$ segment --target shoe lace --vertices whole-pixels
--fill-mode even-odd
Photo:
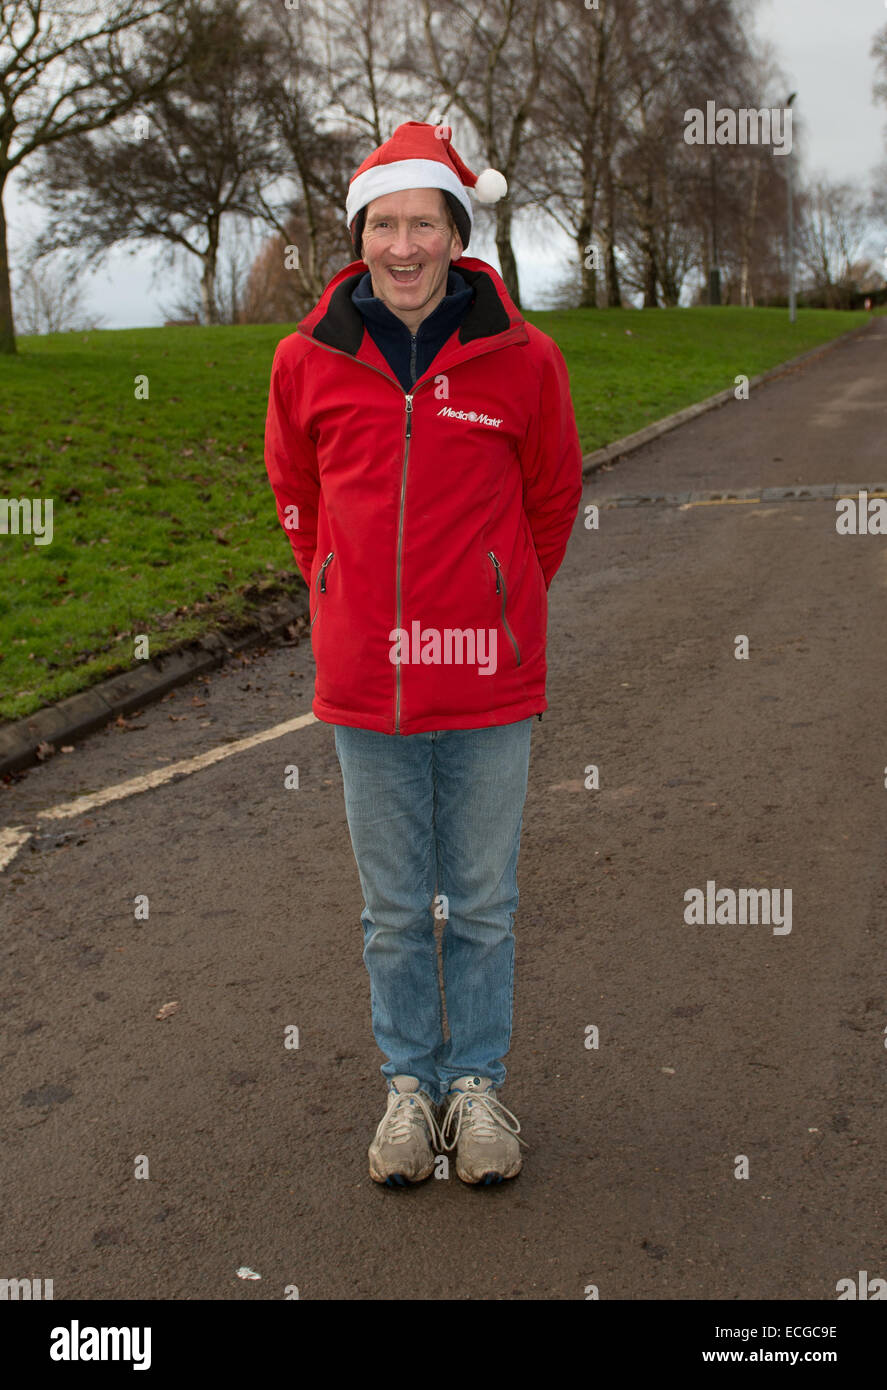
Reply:
[[[437,1146],[441,1141],[440,1131],[433,1113],[421,1092],[406,1092],[398,1095],[398,1099],[384,1115],[377,1128],[376,1137],[377,1142],[400,1143],[405,1142],[410,1136],[411,1130],[419,1120],[417,1109],[424,1117],[430,1129],[432,1141]]]
[[[465,1091],[460,1093],[449,1109],[441,1133],[442,1148],[450,1152],[456,1145],[463,1126],[470,1125],[475,1135],[482,1140],[495,1138],[497,1128],[504,1128],[514,1135],[518,1143],[528,1148],[527,1142],[519,1138],[520,1125],[516,1117],[491,1092],[479,1093]],[[447,1142],[447,1135],[455,1123],[455,1132],[451,1140]]]

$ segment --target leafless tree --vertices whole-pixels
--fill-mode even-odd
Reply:
[[[887,105],[887,23],[876,34],[872,42],[871,55],[876,61],[876,78],[873,91],[874,99]],[[887,230],[887,159],[874,172],[872,197],[870,211],[872,218],[883,230]],[[885,146],[887,146],[887,126],[885,126]]]
[[[598,300],[598,259],[603,247],[607,260],[607,272],[617,303],[619,294],[611,227],[606,224],[606,208],[612,209],[613,180],[607,181],[607,152],[612,146],[612,94],[618,83],[614,68],[618,56],[612,42],[615,22],[613,6],[589,10],[564,0],[557,0],[545,9],[543,34],[548,60],[543,74],[540,100],[528,125],[524,159],[515,180],[531,204],[543,210],[577,245],[578,305],[595,308]],[[576,278],[571,271],[554,295],[555,302],[568,300]],[[598,213],[602,201],[604,209],[601,226]]]
[[[284,170],[265,98],[267,69],[271,49],[267,33],[253,25],[246,0],[188,0],[177,13],[187,44],[183,64],[162,90],[142,101],[130,115],[99,134],[77,136],[49,150],[31,177],[36,193],[50,212],[49,224],[36,249],[38,253],[62,247],[76,247],[83,260],[100,260],[114,245],[160,240],[195,257],[200,262],[202,319],[208,324],[221,321],[215,281],[224,218],[232,216],[255,218],[257,193]],[[160,25],[151,34],[151,54],[161,53],[165,65],[167,45],[179,47],[180,34]],[[142,64],[153,60],[146,54],[135,67],[135,81],[142,81]]]
[[[16,297],[18,330],[22,335],[38,335],[71,331],[82,332],[102,327],[105,321],[104,316],[98,315],[88,307],[82,283],[60,266],[47,264],[38,266],[25,264],[17,275],[13,276]]]
[[[333,272],[354,255],[343,212],[350,178],[368,151],[364,128],[351,109],[354,83],[365,79],[371,130],[383,119],[379,75],[375,65],[377,50],[385,51],[375,27],[381,17],[378,3],[357,7],[345,0],[344,6],[304,2],[295,10],[275,9],[268,20],[272,38],[263,99],[278,144],[284,176],[273,196],[255,188],[254,207],[278,236],[274,243],[284,279],[274,281],[285,303],[307,304],[318,299]],[[254,313],[260,301],[269,307],[266,290],[257,296],[255,282],[251,293]],[[350,53],[356,73],[349,76],[343,55]],[[366,9],[364,15],[352,15],[351,8]],[[264,262],[263,276],[271,270],[271,262]],[[352,18],[358,27],[348,27]]]
[[[546,9],[546,25],[552,32],[540,95],[527,129],[519,184],[532,192],[533,199],[576,243],[581,275],[580,303],[591,307],[603,297],[597,271],[604,270],[606,304],[616,308],[623,298],[620,278],[649,305],[677,303],[686,277],[703,255],[709,259],[715,227],[729,223],[726,191],[683,142],[683,113],[704,91],[724,99],[737,90],[748,63],[748,48],[735,0],[680,0],[665,7],[653,0],[623,0],[591,10],[573,0],[556,0]]]
[[[813,183],[805,216],[799,228],[799,260],[811,278],[814,295],[828,307],[844,307],[848,294],[859,289],[853,267],[864,262],[864,250],[871,228],[866,198],[849,183],[837,183],[821,178]]]
[[[872,42],[870,53],[876,64],[876,76],[873,90],[873,94],[876,100],[887,104],[887,23],[875,35]]]
[[[164,85],[181,60],[175,44],[169,45],[164,63],[155,60],[142,66],[140,86],[135,80],[129,56],[146,22],[173,11],[176,0],[105,0],[100,4],[84,0],[0,0],[0,353],[16,352],[4,195],[9,176],[34,155],[107,125]]]
[[[414,55],[410,53],[410,35],[415,26],[410,7],[401,0],[300,0],[299,11],[304,14],[303,34],[311,49],[330,119],[359,136],[360,160],[393,133],[394,126],[407,119],[430,120],[430,109],[422,113],[421,61],[417,71]]]
[[[525,131],[538,96],[545,55],[543,40],[544,0],[451,0],[436,4],[423,0],[424,63],[419,48],[411,49],[415,71],[424,74],[428,92],[439,91],[453,117],[460,116],[473,133],[478,152],[474,162],[499,170],[509,183],[509,195],[494,205],[496,244],[503,280],[513,301],[520,308],[518,272],[512,242],[512,224],[518,205],[514,192],[524,149]],[[470,162],[470,151],[459,151]],[[454,138],[460,125],[454,118]]]

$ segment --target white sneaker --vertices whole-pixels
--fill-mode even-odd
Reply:
[[[496,1099],[491,1079],[474,1076],[465,1076],[453,1081],[443,1103],[445,1118],[440,1132],[444,1150],[456,1149],[456,1174],[463,1182],[489,1185],[516,1176],[523,1165],[519,1146],[529,1147],[517,1136],[521,1127],[516,1117]],[[447,1136],[452,1130],[454,1134],[448,1143]]]
[[[431,1098],[421,1089],[418,1078],[407,1076],[396,1076],[392,1080],[387,1100],[386,1114],[380,1122],[368,1151],[370,1176],[375,1181],[392,1187],[421,1182],[432,1174],[435,1156],[434,1147],[442,1142]]]

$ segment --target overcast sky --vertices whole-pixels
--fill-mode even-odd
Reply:
[[[799,93],[793,106],[803,127],[803,170],[807,177],[823,174],[837,180],[858,182],[861,188],[868,189],[876,165],[887,158],[887,107],[876,107],[872,98],[874,65],[869,55],[873,35],[887,20],[886,0],[758,0],[754,29],[760,39],[769,42],[789,84],[785,92],[771,94],[771,105],[781,105],[792,89]],[[182,289],[182,272],[165,270],[157,254],[141,248],[136,255],[116,251],[97,274],[86,278],[90,308],[111,328],[160,324]],[[515,239],[522,294],[526,307],[531,308],[562,266],[571,248],[554,225],[546,220],[544,234],[518,234]],[[20,195],[15,176],[6,198],[13,259],[41,224],[40,210]],[[499,266],[492,240],[475,230],[468,252]]]

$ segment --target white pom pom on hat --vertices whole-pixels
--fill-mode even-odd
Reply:
[[[350,181],[346,204],[346,220],[349,231],[358,212],[376,198],[395,192],[422,187],[440,188],[456,197],[466,212],[470,228],[473,223],[473,212],[469,189],[480,204],[490,206],[507,195],[507,181],[501,172],[489,167],[476,176],[452,147],[450,126],[408,121],[397,128],[391,138],[380,146],[363,162]]]
[[[488,167],[477,176],[474,188],[474,195],[481,204],[492,204],[498,201],[506,195],[508,186],[505,177],[497,170]]]

